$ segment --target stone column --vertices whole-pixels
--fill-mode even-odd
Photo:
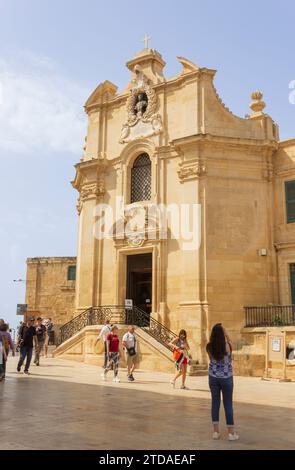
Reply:
[[[194,359],[201,363],[206,361],[205,347],[206,339],[207,311],[206,284],[205,265],[206,267],[205,236],[205,231],[204,227],[205,219],[205,211],[204,191],[202,177],[205,173],[205,167],[200,158],[185,161],[180,164],[180,169],[178,173],[180,181],[183,185],[182,198],[182,203],[190,206],[193,204],[199,204],[200,217],[197,222],[202,224],[199,229],[201,238],[201,244],[191,249],[186,249],[185,241],[182,242],[181,252],[182,264],[182,282],[181,297],[178,309],[178,327],[187,329],[192,354]],[[192,215],[192,210],[190,213],[190,219]],[[189,229],[192,230],[192,224]]]

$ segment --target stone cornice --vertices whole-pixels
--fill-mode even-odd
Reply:
[[[26,263],[29,264],[56,264],[71,263],[75,263],[77,259],[76,257],[35,257],[33,258],[27,258]]]
[[[283,168],[279,169],[275,168],[274,175],[277,177],[286,177],[291,176],[289,177],[294,177],[295,173],[295,167],[293,166],[289,166],[291,167]]]
[[[295,138],[291,138],[286,140],[280,141],[279,142],[279,149],[282,148],[288,147],[291,146],[295,146]]]
[[[294,241],[290,240],[292,241],[280,242],[275,242],[274,245],[277,251],[283,250],[284,249],[288,249],[290,248],[295,249],[295,239]]]
[[[76,168],[76,173],[75,178],[71,183],[74,188],[79,192],[83,183],[83,179],[88,172],[94,171],[100,174],[101,175],[105,173],[108,167],[109,162],[104,159],[104,160],[93,158],[94,159],[84,161],[77,164],[73,166]]]
[[[216,72],[217,71],[205,68],[201,68],[196,70],[183,74],[178,75],[162,82],[161,83],[153,84],[152,87],[156,92],[162,90],[180,86],[185,83],[189,83],[202,75],[207,76],[213,78]],[[90,104],[85,108],[86,112],[91,112],[105,108],[110,109],[125,104],[129,96],[129,90],[127,91],[115,96],[108,100]]]
[[[217,136],[210,134],[196,134],[189,136],[185,137],[176,139],[172,139],[171,144],[178,148],[190,146],[197,144],[201,144],[204,146],[210,146],[232,148],[239,148],[243,147],[243,149],[248,150],[257,150],[261,151],[261,149],[270,150],[272,154],[278,147],[278,142],[265,139],[251,139],[239,138],[224,136]]]

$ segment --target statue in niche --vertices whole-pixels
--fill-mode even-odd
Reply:
[[[127,118],[125,122],[122,126],[120,138],[119,142],[122,144],[141,138],[157,135],[162,131],[162,122],[161,115],[157,112],[159,107],[158,100],[155,90],[149,80],[144,74],[141,67],[138,64],[134,66],[135,77],[132,81],[132,87],[128,98],[126,104]]]
[[[147,109],[148,104],[148,100],[146,94],[144,93],[140,93],[137,95],[137,99],[134,108],[135,113],[139,118],[143,116]]]

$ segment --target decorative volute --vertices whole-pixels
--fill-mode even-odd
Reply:
[[[199,69],[198,65],[197,65],[188,59],[184,58],[186,57],[178,56],[177,59],[181,64],[183,67],[181,74],[182,75],[193,72],[198,71]]]

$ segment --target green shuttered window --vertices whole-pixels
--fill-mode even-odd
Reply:
[[[295,180],[291,180],[293,181],[286,181],[285,184],[286,204],[287,223],[290,223],[295,222]]]
[[[67,280],[71,281],[75,281],[76,279],[76,266],[70,266],[69,265],[68,270]]]

